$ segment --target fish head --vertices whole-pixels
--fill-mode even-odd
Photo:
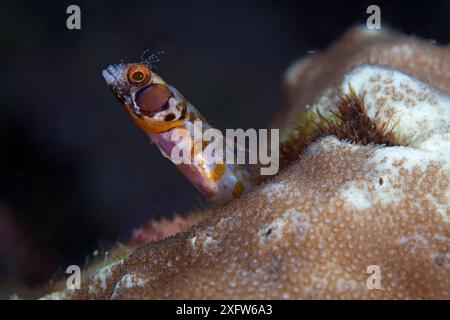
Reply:
[[[178,91],[170,86],[146,64],[138,63],[133,63],[129,64],[121,64],[111,65],[102,71],[102,75],[115,96],[130,115],[139,127],[148,133],[158,133],[165,132],[180,125],[185,119],[187,103]]]

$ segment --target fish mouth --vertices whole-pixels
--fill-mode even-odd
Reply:
[[[109,70],[109,66],[107,69],[102,70],[102,75],[108,85],[110,86],[114,85],[117,81],[114,76],[112,72]]]
[[[102,75],[111,90],[113,94],[118,100],[125,108],[128,112],[132,112],[135,116],[141,117],[143,116],[141,110],[133,102],[133,98],[125,76],[124,77],[126,65],[122,64],[116,65],[110,65],[106,68],[102,70]]]
[[[109,86],[114,86],[119,87],[121,86],[121,82],[119,80],[123,71],[124,67],[123,65],[109,65],[107,68],[102,71],[102,75]]]
[[[123,84],[123,77],[122,75],[124,71],[125,66],[121,64],[117,65],[110,65],[106,68],[102,70],[102,75],[108,85],[118,100],[122,103],[127,103],[127,91]]]

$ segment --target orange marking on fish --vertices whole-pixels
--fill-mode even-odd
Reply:
[[[242,194],[244,192],[244,188],[241,182],[239,181],[235,183],[232,194],[234,198],[239,198]]]
[[[147,117],[145,119],[141,117],[136,116],[133,112],[129,112],[132,118],[137,125],[143,130],[148,133],[157,134],[166,132],[172,129],[180,126],[183,122],[183,120],[181,119],[173,121],[167,122],[156,121],[151,119]]]
[[[211,175],[211,178],[214,180],[212,181],[217,181],[222,177],[226,170],[226,165],[221,163],[217,163],[219,164],[216,164],[215,168]]]

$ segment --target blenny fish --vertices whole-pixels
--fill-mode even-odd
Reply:
[[[211,127],[195,107],[184,98],[178,90],[167,83],[155,72],[149,64],[143,63],[124,64],[109,65],[102,74],[113,93],[131,117],[135,124],[145,132],[160,150],[164,156],[175,163],[171,157],[172,151],[178,143],[171,138],[175,129],[187,129],[194,142],[194,124],[200,120],[204,130]],[[175,165],[199,191],[209,199],[216,202],[223,203],[239,197],[251,188],[252,184],[251,175],[245,166],[224,161],[220,163],[211,163],[202,158],[202,152],[207,146],[203,142],[199,148],[194,148],[194,143],[191,150],[195,161],[189,164],[183,163]],[[234,152],[234,150],[228,150],[230,143],[225,142],[224,158],[227,152]]]

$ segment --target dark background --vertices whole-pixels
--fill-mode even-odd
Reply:
[[[206,117],[211,123],[220,128],[265,128],[283,105],[282,75],[290,63],[310,50],[324,49],[350,26],[365,22],[368,16],[365,12],[368,5],[377,3],[381,8],[382,25],[446,44],[450,39],[450,3],[446,1],[417,1],[399,2],[370,1],[362,2],[212,1],[2,1],[0,8],[1,73],[0,118],[0,298],[27,287],[46,283],[55,272],[60,272],[69,264],[83,264],[94,249],[104,250],[117,241],[126,241],[132,229],[153,218],[187,212],[205,205],[201,197],[135,126],[112,95],[101,76],[101,69],[112,63],[137,61],[146,48],[151,52],[164,51],[158,64],[158,72],[167,81],[179,89]],[[81,7],[82,30],[72,32],[66,28],[66,7],[74,3]]]

